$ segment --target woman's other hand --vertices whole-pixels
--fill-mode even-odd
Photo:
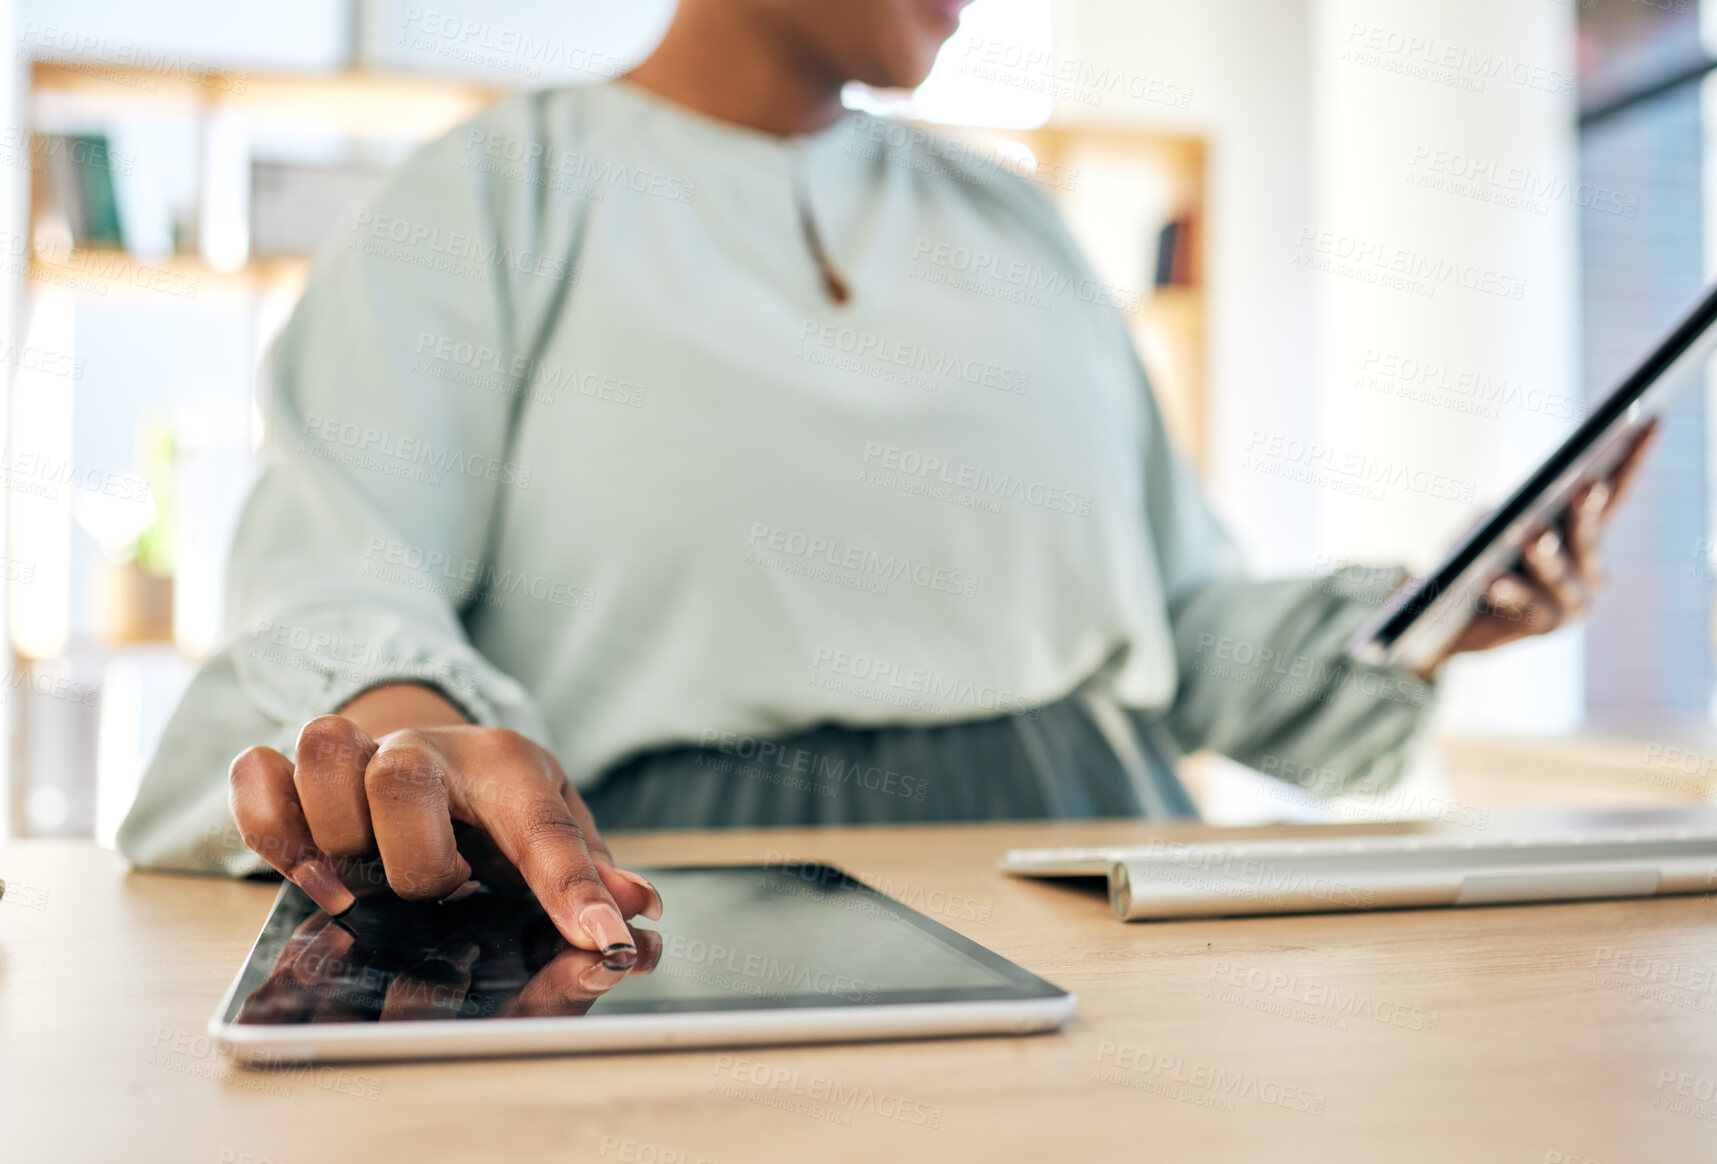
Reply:
[[[1493,580],[1486,588],[1477,613],[1440,658],[1418,669],[1421,677],[1429,677],[1449,655],[1482,650],[1548,632],[1584,615],[1603,581],[1598,542],[1655,438],[1657,427],[1655,421],[1636,437],[1632,446],[1608,478],[1591,483],[1576,492],[1560,525],[1541,530],[1526,539],[1520,567]]]

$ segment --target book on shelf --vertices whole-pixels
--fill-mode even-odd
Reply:
[[[1198,282],[1197,263],[1197,219],[1191,215],[1184,215],[1168,221],[1159,232],[1154,281],[1156,287],[1191,286]]]
[[[45,194],[51,205],[42,209],[68,232],[72,243],[80,247],[122,247],[123,234],[114,179],[115,163],[105,134],[42,135],[39,149],[45,180]]]

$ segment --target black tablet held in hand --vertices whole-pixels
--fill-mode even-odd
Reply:
[[[484,891],[446,905],[405,902],[386,893],[365,898],[335,921],[290,883],[282,891],[249,958],[209,1024],[209,1033],[246,1063],[578,1052],[981,1034],[1021,1034],[1058,1028],[1074,1011],[1075,997],[827,864],[789,864],[645,869],[665,903],[661,922],[632,926],[640,957],[633,966],[615,967],[565,941],[532,896]]]
[[[1715,283],[1648,353],[1603,399],[1593,406],[1585,420],[1506,501],[1459,541],[1437,569],[1397,591],[1349,641],[1346,652],[1364,663],[1417,666],[1435,661],[1469,622],[1490,582],[1518,566],[1525,539],[1558,520],[1575,492],[1587,482],[1604,479],[1627,453],[1636,434],[1665,408],[1676,390],[1700,377],[1717,344],[1717,287]]]

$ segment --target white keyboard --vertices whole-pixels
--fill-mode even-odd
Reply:
[[[1124,920],[1494,904],[1717,891],[1717,824],[1679,825],[1641,822],[1635,827],[1609,827],[1495,835],[1469,832],[1170,842],[1105,846],[1012,849],[998,865],[1012,875],[1031,877],[1107,876],[1114,911]]]
[[[1009,849],[998,864],[1007,873],[1048,876],[1107,873],[1113,862],[1135,860],[1175,860],[1180,863],[1193,854],[1232,859],[1331,858],[1446,853],[1465,858],[1487,853],[1518,856],[1544,856],[1546,850],[1571,850],[1576,854],[1604,847],[1664,844],[1674,847],[1710,845],[1717,849],[1717,829],[1696,829],[1660,826],[1617,830],[1589,830],[1494,837],[1477,833],[1372,835],[1298,840],[1270,839],[1231,841],[1168,842],[1113,846]]]

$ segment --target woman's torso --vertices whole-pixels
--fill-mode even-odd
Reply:
[[[1123,648],[1133,687],[1168,698],[1174,682],[1158,574],[1142,499],[1146,425],[1157,423],[1116,315],[1019,178],[905,139],[903,128],[857,115],[806,139],[784,142],[703,119],[622,84],[542,96],[542,136],[470,133],[463,160],[513,198],[519,351],[490,357],[459,348],[459,337],[419,336],[425,390],[518,394],[523,404],[511,459],[529,483],[504,492],[487,592],[465,617],[475,646],[536,694],[574,780],[647,748],[708,741],[725,733],[776,735],[817,724],[932,723],[992,716],[1060,698]],[[803,210],[851,298],[841,305],[828,294],[803,231]]]

